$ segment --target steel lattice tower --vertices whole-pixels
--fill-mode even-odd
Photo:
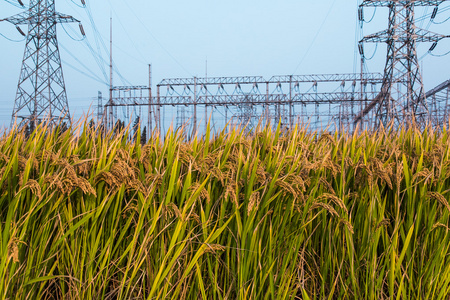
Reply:
[[[2,20],[12,23],[20,30],[19,25],[28,25],[28,33],[26,39],[26,44],[12,118],[12,123],[17,121],[20,127],[28,123],[32,127],[42,122],[48,122],[53,125],[65,122],[69,125],[71,121],[63,74],[57,38],[56,27],[58,23],[80,22],[73,17],[55,12],[55,0],[30,0],[30,5],[28,11]]]
[[[367,7],[389,7],[389,24],[388,29],[365,37],[360,41],[360,53],[364,54],[362,43],[387,43],[387,57],[384,72],[384,78],[380,94],[356,117],[357,123],[374,108],[377,121],[385,125],[391,122],[397,125],[413,122],[423,125],[430,121],[430,115],[425,94],[417,53],[417,43],[426,42],[434,43],[434,47],[442,39],[448,37],[415,27],[415,6],[437,6],[447,0],[440,0],[427,1],[419,0],[400,0],[394,1],[364,0],[360,6],[360,18],[362,22],[363,16],[362,8]]]

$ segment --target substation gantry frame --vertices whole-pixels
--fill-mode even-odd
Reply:
[[[324,128],[332,122],[336,129],[347,130],[353,130],[353,116],[370,102],[379,92],[383,78],[382,74],[373,73],[369,74],[335,74],[313,75],[294,75],[274,76],[267,80],[260,76],[185,78],[164,79],[157,86],[157,96],[148,98],[152,90],[148,87],[114,87],[112,99],[106,104],[105,109],[108,113],[108,125],[111,129],[117,120],[117,108],[122,107],[127,109],[144,106],[148,107],[148,125],[151,131],[154,128],[161,130],[162,124],[167,116],[161,114],[162,107],[172,107],[176,109],[177,119],[177,126],[181,126],[188,122],[195,128],[199,126],[202,119],[206,124],[216,114],[222,115],[225,124],[229,122],[251,127],[263,120],[274,125],[280,124],[286,128],[293,127],[295,123],[305,122],[309,124],[311,128],[317,129]]]
[[[389,7],[389,29],[365,37],[360,41],[359,50],[364,58],[364,43],[386,43],[388,49],[384,74],[362,73],[358,74],[310,75],[296,75],[274,76],[268,80],[260,76],[185,78],[166,79],[157,85],[157,95],[153,97],[151,86],[151,70],[149,86],[133,86],[121,87],[112,85],[112,47],[111,52],[111,79],[109,100],[102,110],[102,95],[98,96],[99,119],[112,129],[118,117],[117,108],[124,107],[130,116],[130,107],[136,116],[142,116],[142,106],[147,106],[148,111],[147,120],[150,131],[154,128],[160,130],[169,119],[164,112],[164,108],[171,107],[172,120],[179,126],[189,121],[193,129],[217,115],[223,116],[223,123],[232,123],[252,126],[264,119],[266,123],[279,124],[289,129],[296,123],[308,123],[311,129],[319,129],[331,125],[338,130],[353,130],[357,128],[375,128],[381,124],[393,122],[397,125],[413,121],[420,124],[436,123],[448,119],[448,84],[444,83],[425,94],[417,56],[417,43],[427,42],[432,43],[430,51],[434,49],[439,41],[450,36],[433,33],[416,27],[414,9],[419,6],[434,7],[432,18],[436,16],[439,5],[449,0],[394,0],[390,1],[372,0],[363,0],[359,10],[360,22],[366,7]],[[2,20],[13,24],[23,33],[18,25],[28,25],[27,40],[12,118],[21,120],[22,124],[31,122],[33,126],[45,120],[55,124],[62,121],[70,124],[70,116],[56,33],[56,24],[77,22],[84,36],[84,31],[79,20],[55,11],[55,0],[30,0],[28,11]],[[177,120],[172,118],[176,109]]]
[[[360,21],[363,22],[364,7],[389,7],[389,25],[387,30],[364,37],[358,46],[364,67],[364,43],[387,43],[386,65],[383,74],[373,73],[322,75],[296,75],[274,76],[268,80],[257,76],[198,78],[182,78],[166,79],[157,85],[157,96],[152,98],[150,88],[138,87],[138,91],[148,89],[150,94],[149,98],[123,95],[111,97],[105,108],[109,113],[109,126],[113,126],[118,107],[148,106],[148,125],[150,129],[154,127],[160,130],[167,117],[164,113],[161,117],[161,107],[176,107],[176,122],[179,127],[188,121],[196,129],[199,125],[199,118],[206,122],[217,113],[223,116],[225,122],[254,126],[263,118],[267,123],[278,124],[288,128],[297,123],[308,123],[311,129],[320,129],[330,125],[338,130],[372,129],[393,122],[397,126],[411,122],[415,122],[423,126],[430,123],[435,126],[441,126],[449,116],[449,89],[448,82],[442,84],[425,94],[417,56],[417,43],[428,42],[432,43],[430,51],[434,49],[439,41],[450,36],[437,34],[416,27],[414,7],[434,6],[432,18],[436,16],[439,5],[450,0],[399,0],[395,1],[363,0],[358,12]],[[129,92],[137,92],[130,88]]]

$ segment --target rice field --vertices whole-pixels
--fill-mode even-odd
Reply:
[[[169,131],[163,139],[155,132],[145,145],[130,130],[102,135],[99,130],[86,124],[66,131],[39,127],[28,138],[16,129],[0,137],[0,299],[346,299],[450,299],[450,143],[448,130],[387,129],[351,134],[310,132],[306,127],[285,131],[280,129],[260,128],[250,133],[238,127],[216,134],[208,130],[204,136],[187,139],[184,131]]]

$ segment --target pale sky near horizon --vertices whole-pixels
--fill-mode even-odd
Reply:
[[[357,19],[358,1],[338,0],[303,1],[287,0],[274,1],[262,0],[235,0],[221,1],[193,0],[189,1],[173,0],[160,1],[146,0],[127,1],[115,0],[87,1],[89,8],[78,7],[80,0],[57,0],[56,11],[73,16],[82,21],[87,37],[84,41],[75,41],[81,37],[77,25],[58,25],[58,36],[69,103],[72,115],[77,116],[88,110],[99,90],[108,96],[109,68],[109,23],[112,15],[114,36],[113,57],[120,74],[114,73],[114,83],[118,85],[148,85],[148,63],[153,65],[153,87],[165,78],[204,76],[207,68],[208,76],[227,76],[258,75],[269,79],[272,75],[346,73],[359,72],[359,55],[355,55],[357,42],[363,33],[367,35],[385,29],[387,25],[387,8],[370,9],[365,12],[366,19],[370,19],[375,11],[372,23],[364,24],[364,30],[360,31]],[[10,39],[23,41],[14,43],[0,35],[0,127],[9,126],[25,44],[22,37],[12,24],[0,21],[0,33]],[[421,61],[425,88],[429,89],[450,78],[450,55],[438,58],[427,54]],[[386,46],[366,45],[367,57],[377,50],[373,59],[367,63],[370,72],[383,72],[386,52]],[[429,18],[416,25],[443,34],[450,34],[450,21],[441,25],[429,24]],[[4,1],[0,0],[0,19],[24,11]],[[443,54],[450,50],[450,40],[440,42],[434,53]],[[90,12],[103,41],[95,40],[96,34],[89,19]],[[420,45],[418,56],[423,58],[431,44]],[[438,15],[436,21],[443,21],[450,16],[450,10]],[[417,18],[432,11],[417,10]],[[441,8],[450,6],[445,2]]]

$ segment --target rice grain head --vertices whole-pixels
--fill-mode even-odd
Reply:
[[[337,211],[331,206],[325,203],[321,202],[316,202],[310,207],[309,211],[311,211],[315,209],[321,208],[325,210],[331,214],[331,215],[335,217],[339,217],[339,215]]]
[[[413,175],[413,182],[418,183],[419,183],[421,179],[424,179],[423,184],[426,184],[434,181],[434,173],[429,170],[428,168],[424,168],[423,170]]]
[[[401,160],[398,160],[396,166],[396,179],[397,189],[399,192],[401,185],[401,183],[404,177],[403,168],[403,164]]]
[[[225,193],[225,199],[227,199],[231,198],[231,199],[236,206],[237,207],[239,207],[239,204],[236,193],[236,184],[232,183],[230,184],[228,184]]]
[[[183,218],[182,217],[182,213],[181,212],[175,203],[169,203],[166,207],[167,209],[170,213],[172,215],[179,219]]]
[[[326,200],[330,200],[338,206],[348,214],[348,210],[344,203],[342,199],[341,199],[335,195],[327,193],[325,193],[319,197],[316,201],[320,202],[321,201]]]
[[[8,246],[8,258],[9,260],[13,260],[14,263],[18,263],[20,262],[19,257],[19,253],[18,242],[17,238],[13,238],[10,242]]]
[[[340,217],[339,222],[344,224],[351,234],[354,234],[354,228],[351,223],[343,218],[341,218]]]
[[[226,247],[219,244],[206,244],[206,248],[205,253],[211,253],[222,252],[226,250]]]
[[[331,195],[336,195],[336,194],[332,186],[326,178],[322,177],[319,180],[319,184],[320,184],[324,187],[327,192],[333,194]]]
[[[0,160],[4,160],[2,161],[6,164],[8,164],[9,160],[9,157],[3,153],[1,151],[0,153]]]
[[[427,195],[430,200],[437,200],[440,204],[444,205],[450,214],[450,205],[447,201],[446,199],[441,193],[437,192],[428,192]]]
[[[294,198],[296,201],[301,192],[296,190],[290,183],[286,181],[286,178],[281,178],[276,181],[276,186],[280,187],[284,192],[286,194],[291,194]]]
[[[391,223],[389,219],[384,219],[378,223],[375,229],[376,232],[379,228],[387,226]]]
[[[255,210],[257,211],[259,208],[261,198],[259,192],[253,192],[250,197],[248,207],[247,214],[249,217],[251,213]]]
[[[41,187],[37,181],[33,179],[29,179],[25,185],[24,184],[24,189],[29,188],[36,197],[40,199],[42,197],[41,188]]]
[[[444,228],[446,231],[450,231],[450,228],[446,225],[441,223],[438,223],[434,224],[431,230],[432,231],[436,229],[437,228]]]

